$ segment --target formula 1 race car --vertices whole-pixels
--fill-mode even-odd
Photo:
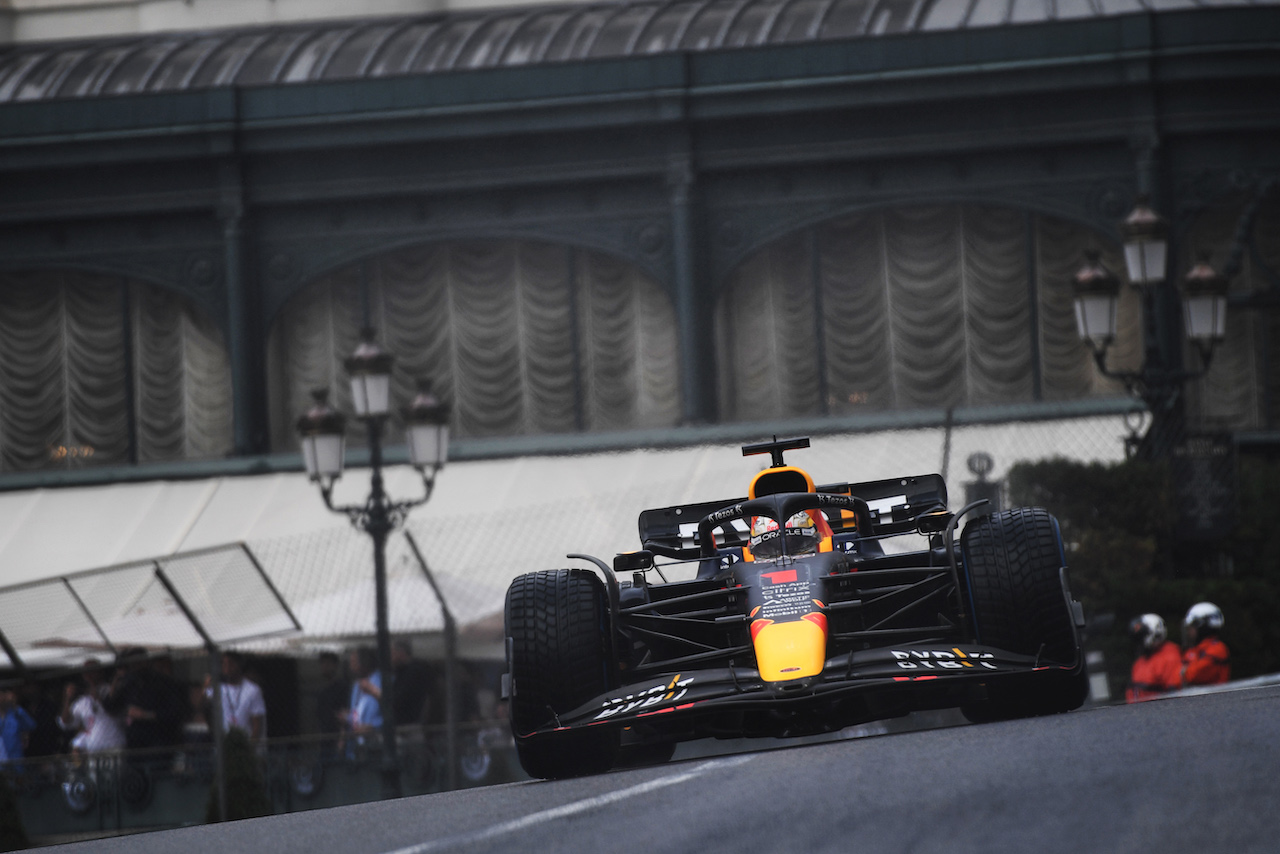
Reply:
[[[638,520],[642,550],[617,555],[611,563],[586,555],[568,555],[594,564],[600,572],[576,568],[534,572],[517,577],[506,594],[505,617],[508,672],[502,682],[520,762],[532,777],[556,778],[601,772],[618,764],[666,761],[682,739],[805,736],[921,710],[959,707],[972,722],[1065,712],[1080,707],[1089,689],[1079,637],[1084,613],[1071,596],[1058,522],[1043,509],[1026,508],[990,513],[984,500],[949,513],[945,481],[935,474],[856,484],[815,485],[807,471],[784,464],[783,452],[809,446],[808,438],[775,441],[742,447],[744,455],[769,453],[773,464],[753,477],[747,497],[642,511]],[[682,571],[689,579],[666,581],[666,573]],[[956,543],[957,527],[970,516]]]

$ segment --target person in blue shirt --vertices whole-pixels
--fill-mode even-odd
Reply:
[[[371,648],[359,648],[351,653],[350,663],[354,678],[350,695],[347,727],[350,737],[346,742],[347,756],[354,757],[355,747],[364,745],[367,734],[378,731],[383,722],[381,706],[382,677],[376,666],[376,656]]]
[[[15,691],[6,688],[0,692],[0,759],[7,760],[17,770],[21,770],[20,760],[24,757],[26,740],[29,733],[36,729],[36,723],[29,713],[17,703]]]

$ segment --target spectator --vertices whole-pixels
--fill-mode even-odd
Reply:
[[[433,675],[430,667],[424,662],[413,659],[409,642],[403,639],[393,642],[391,660],[394,670],[394,720],[398,725],[421,724],[425,722],[433,688]],[[442,683],[434,687],[442,690]]]
[[[221,688],[223,732],[236,728],[243,730],[255,744],[262,744],[266,737],[266,707],[260,687],[244,674],[244,657],[234,652],[225,652],[221,659],[222,684]],[[212,677],[208,676],[206,680],[206,699],[213,700]]]
[[[25,754],[26,744],[30,734],[36,727],[36,723],[29,713],[18,704],[16,694],[11,688],[0,689],[0,748],[3,752],[3,758],[13,764],[17,770],[21,770],[20,761]]]
[[[167,680],[151,666],[144,648],[135,647],[122,650],[118,656],[118,667],[107,698],[103,705],[107,712],[121,720],[125,730],[126,745],[130,750],[172,746],[179,742],[184,710]]]
[[[173,673],[173,661],[171,655],[163,655],[153,660],[153,667],[161,690],[165,696],[164,706],[171,711],[162,721],[162,738],[166,744],[178,745],[184,742],[184,726],[193,713],[189,688],[183,681],[176,678]]]
[[[1181,686],[1182,655],[1179,647],[1167,639],[1167,630],[1163,620],[1158,614],[1148,613],[1134,619],[1130,624],[1130,633],[1135,649],[1135,659],[1132,666],[1130,684],[1126,692],[1126,700],[1131,703],[1152,698],[1169,691],[1178,690]]]
[[[1200,602],[1191,607],[1184,618],[1183,627],[1184,644],[1187,648],[1183,656],[1182,685],[1187,686],[1225,683],[1230,679],[1230,659],[1228,647],[1219,637],[1225,621],[1221,610],[1211,602]]]
[[[125,733],[119,722],[107,713],[88,680],[76,679],[65,684],[63,703],[58,723],[64,731],[72,735],[70,746],[73,753],[94,754],[101,752],[124,749],[126,742]],[[91,659],[85,663],[86,671],[96,663]]]
[[[330,651],[325,651],[319,654],[319,661],[322,684],[316,696],[316,712],[319,730],[322,734],[336,736],[341,732],[343,723],[347,716],[349,688],[339,676],[340,662],[337,653]]]
[[[87,658],[84,663],[81,676],[85,684],[85,692],[93,696],[101,702],[109,696],[111,688],[111,681],[103,669],[99,660],[95,658]]]
[[[350,663],[354,678],[350,691],[348,709],[348,728],[353,738],[347,742],[348,756],[354,756],[354,747],[363,744],[366,735],[377,730],[383,723],[381,704],[381,674],[376,668],[376,657],[371,649],[363,647],[351,652]]]
[[[188,700],[192,713],[183,726],[183,745],[187,748],[199,748],[212,744],[212,731],[209,721],[209,704],[206,699],[205,688],[200,684],[193,683],[187,686]]]
[[[18,701],[35,722],[35,729],[28,734],[24,754],[25,758],[44,757],[66,753],[66,737],[58,722],[60,699],[56,688],[40,682],[28,681],[22,685],[18,692]]]

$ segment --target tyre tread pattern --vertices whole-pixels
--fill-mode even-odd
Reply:
[[[541,727],[593,698],[609,688],[607,605],[601,582],[592,572],[579,569],[558,569],[525,574],[514,580],[508,590],[505,610],[506,636],[512,639],[511,670],[514,692],[511,702],[511,725],[518,736]],[[544,734],[518,740],[517,746],[522,765],[531,776],[557,778],[608,770],[617,751],[618,734],[615,728],[603,726],[581,731]]]
[[[1057,522],[1047,511],[1039,508],[1020,508],[996,513],[968,524],[961,539],[971,594],[974,619],[980,643],[1066,665],[1080,662],[1071,609],[1066,603],[1059,573],[1064,559]],[[1076,671],[1049,670],[989,684],[987,700],[962,705],[962,712],[974,723],[1069,711],[1081,706],[1088,692],[1088,674],[1082,666]]]
[[[1040,508],[1019,508],[992,514],[967,526],[962,539],[972,593],[975,621],[981,642],[1027,656],[1041,653],[1045,658],[1069,665],[1076,655],[1072,616],[1064,598],[1058,572],[1062,565],[1062,554],[1057,526],[1051,514]]]

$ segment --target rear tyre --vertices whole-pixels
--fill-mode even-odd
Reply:
[[[1051,513],[1039,508],[1020,508],[993,514],[968,524],[962,537],[962,550],[969,583],[974,621],[979,643],[1067,666],[1076,665],[1077,671],[1045,670],[1014,679],[994,679],[988,684],[987,699],[962,706],[962,712],[972,721],[979,722],[1064,712],[1080,707],[1088,693],[1088,683],[1073,625],[1073,615],[1065,597],[1059,573],[1065,562],[1058,525]]]
[[[523,736],[556,721],[558,715],[570,712],[610,688],[612,668],[609,649],[608,604],[602,584],[593,573],[578,569],[561,569],[526,574],[516,579],[508,590],[505,609],[506,636],[511,640],[509,668],[512,679],[511,718],[520,764],[531,777],[560,778],[604,772],[613,765],[619,746],[619,729],[606,724],[572,731]]]

